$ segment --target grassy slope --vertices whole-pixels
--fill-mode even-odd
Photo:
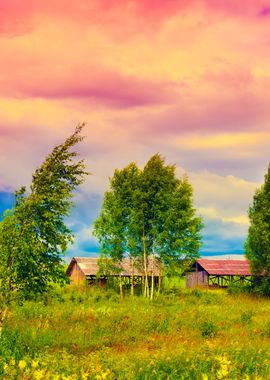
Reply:
[[[114,292],[97,289],[82,289],[68,288],[56,298],[49,298],[47,302],[27,303],[20,307],[15,307],[11,310],[3,330],[0,345],[0,375],[4,379],[164,379],[270,379],[270,300],[242,296],[230,296],[224,291],[183,290],[177,295],[165,295],[152,303],[137,296],[134,300],[127,298],[122,303]]]

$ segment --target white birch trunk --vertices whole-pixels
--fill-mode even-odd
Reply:
[[[152,252],[152,266],[151,283],[151,295],[150,299],[153,300],[154,294],[154,277],[155,261],[154,245],[154,241],[153,243]]]
[[[134,294],[134,260],[133,258],[129,258],[131,259],[131,295],[133,298]]]

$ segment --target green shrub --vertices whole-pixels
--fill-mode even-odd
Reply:
[[[238,295],[237,294],[245,292],[245,286],[244,288],[243,284],[239,283],[232,283],[234,282],[230,283],[229,284],[227,288],[227,291],[228,293],[234,295],[234,294]]]
[[[241,323],[245,325],[250,324],[251,324],[253,315],[253,312],[249,310],[248,311],[244,311],[242,312],[240,317]]]
[[[210,321],[205,321],[200,325],[200,329],[202,337],[207,338],[211,338],[215,336],[216,335],[218,331],[218,327],[214,322]]]

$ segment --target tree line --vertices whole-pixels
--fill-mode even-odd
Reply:
[[[94,232],[98,239],[103,257],[109,262],[116,272],[121,273],[121,260],[128,256],[135,267],[140,261],[144,272],[144,297],[154,298],[154,265],[156,261],[163,272],[198,259],[202,243],[201,230],[203,226],[202,219],[196,215],[196,211],[193,205],[193,191],[186,175],[181,178],[177,178],[175,165],[167,165],[161,154],[155,154],[141,170],[134,161],[121,170],[116,169],[109,183],[109,189],[105,194],[100,214],[94,225]],[[84,124],[79,124],[72,135],[60,145],[56,146],[33,175],[30,190],[22,186],[15,194],[15,203],[13,209],[5,211],[0,224],[0,303],[2,308],[14,300],[33,298],[38,294],[47,291],[53,283],[65,283],[67,279],[65,274],[63,256],[69,244],[73,242],[73,234],[64,221],[71,213],[73,203],[72,198],[75,190],[85,179],[88,173],[83,159],[79,159],[79,155],[75,148],[78,143],[83,140],[82,131]],[[262,187],[256,190],[252,204],[249,209],[250,226],[245,246],[246,256],[250,260],[252,273],[257,280],[257,285],[263,287],[265,294],[270,294],[270,165]],[[131,285],[131,294],[135,288]]]

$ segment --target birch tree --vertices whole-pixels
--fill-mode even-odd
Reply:
[[[110,181],[110,190],[106,192],[100,216],[95,224],[95,233],[101,244],[101,250],[114,259],[116,257],[119,262],[128,254],[133,258],[142,258],[144,269],[144,296],[153,299],[154,295],[154,279],[156,268],[155,262],[159,262],[159,268],[167,267],[173,262],[195,258],[199,256],[199,249],[201,245],[201,238],[200,231],[203,225],[201,218],[197,217],[193,206],[192,189],[187,177],[180,180],[176,176],[174,165],[165,165],[165,160],[157,153],[148,161],[143,170],[139,170],[135,164],[131,164],[121,171],[116,170],[113,177]],[[151,287],[148,280],[151,271]],[[152,266],[149,268],[149,261]]]
[[[134,204],[135,194],[138,188],[139,170],[136,164],[132,163],[122,170],[115,170],[113,177],[110,180],[110,188],[105,194],[101,212],[99,217],[94,224],[94,235],[98,238],[101,247],[102,255],[112,260],[116,269],[118,267],[120,292],[121,297],[123,297],[122,280],[121,272],[122,268],[122,261],[126,254],[128,254],[131,262],[131,268],[134,269],[134,259],[137,255],[139,250],[138,247],[139,244],[138,239],[132,227],[132,215],[134,208]],[[131,294],[134,294],[133,276],[131,276]]]

